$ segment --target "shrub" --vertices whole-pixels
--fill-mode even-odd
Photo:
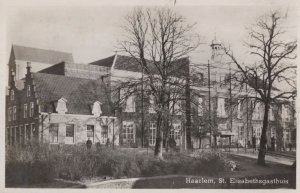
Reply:
[[[6,148],[6,184],[28,184],[46,182],[53,180],[55,178],[61,178],[71,180],[79,180],[84,177],[107,176],[112,176],[115,178],[129,177],[152,176],[176,174],[195,175],[214,175],[221,171],[223,171],[229,167],[227,159],[224,155],[219,152],[212,151],[206,152],[201,152],[192,157],[187,153],[183,153],[172,152],[164,154],[164,160],[159,160],[150,155],[138,151],[138,149],[112,149],[109,147],[94,147],[88,150],[84,144],[78,145],[55,145],[37,144],[35,145],[29,145],[24,148]]]

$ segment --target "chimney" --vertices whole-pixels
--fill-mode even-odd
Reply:
[[[27,68],[26,66],[27,70],[27,74],[31,73],[30,72],[31,64],[31,62],[27,62]]]

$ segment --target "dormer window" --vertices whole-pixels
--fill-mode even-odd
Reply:
[[[58,113],[59,114],[65,114],[67,112],[67,108],[66,104],[67,100],[65,98],[61,98],[60,100],[59,98],[57,105],[56,110]]]
[[[11,100],[14,100],[14,90],[11,90]]]
[[[95,101],[97,102],[94,102],[92,110],[92,114],[95,116],[100,116],[102,113],[101,107],[101,103],[99,101]]]
[[[126,101],[125,113],[126,112],[135,112],[135,101],[134,96],[129,96]]]
[[[29,85],[27,85],[27,97],[31,96],[31,86]]]

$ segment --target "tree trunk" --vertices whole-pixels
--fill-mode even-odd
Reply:
[[[157,124],[157,131],[155,147],[154,156],[159,159],[162,159],[163,158],[162,154],[163,146],[163,131],[161,127],[162,125],[162,117],[161,113],[158,113]]]
[[[266,135],[267,130],[268,126],[268,117],[269,107],[269,103],[267,102],[265,102],[264,116],[263,125],[261,136],[260,143],[260,147],[258,156],[258,160],[257,161],[258,165],[265,165],[265,161],[266,147],[267,142]]]

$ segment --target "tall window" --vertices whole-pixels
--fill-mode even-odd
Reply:
[[[16,106],[14,106],[13,109],[13,120],[16,120]]]
[[[237,118],[240,119],[242,118],[242,107],[241,100],[238,100],[237,111]]]
[[[87,138],[90,139],[94,144],[94,125],[87,125]]]
[[[27,104],[24,104],[24,118],[27,118],[28,116],[28,108]]]
[[[218,117],[226,117],[225,102],[225,98],[218,98],[217,103],[218,107],[217,105],[217,111]]]
[[[107,125],[103,125],[102,127],[101,125],[101,136],[102,142],[105,142],[103,143],[107,142],[108,136],[108,126]]]
[[[66,132],[65,143],[68,144],[73,144],[75,142],[74,137],[75,130],[74,128],[74,124],[66,124]]]
[[[135,105],[134,96],[129,96],[126,101],[125,113],[126,112],[135,112]]]
[[[7,133],[6,132],[7,139],[6,137],[7,141],[8,142],[6,142],[9,146],[10,144],[11,139],[10,141],[11,138],[11,134],[10,129],[8,126],[6,131]]]
[[[174,105],[174,110],[176,115],[181,115],[182,114],[181,109],[181,101],[176,101]]]
[[[29,116],[32,117],[33,117],[34,111],[34,102],[30,102],[30,111]]]
[[[134,123],[132,122],[123,122],[122,137],[123,135],[123,142],[128,142],[130,143],[135,142],[134,126]]]
[[[16,134],[16,127],[11,127],[12,132],[11,130],[12,138],[11,143],[14,144],[15,144],[15,142],[16,138],[15,140]]]
[[[255,133],[257,138],[260,138],[261,136],[261,129],[262,128],[258,127],[257,126],[256,131]]]
[[[282,104],[282,119],[285,121],[290,121],[291,112],[289,106],[284,104]]]
[[[25,125],[25,132],[26,132],[25,134],[26,138],[26,142],[27,142],[31,140],[31,130],[30,125]]]
[[[272,122],[274,119],[274,115],[273,108],[274,110],[273,106],[270,106],[269,113],[269,118]]]
[[[8,121],[11,121],[12,115],[12,108],[10,106],[8,109],[8,116],[7,114],[8,118]]]
[[[27,97],[31,96],[31,85],[27,85]]]
[[[16,129],[16,140],[17,144],[20,144],[20,134],[21,136],[20,131],[20,127],[15,127]]]
[[[252,118],[254,120],[258,120],[259,118],[259,104],[257,103],[255,104],[254,102],[253,105],[255,107],[251,107],[254,108]]]
[[[156,141],[156,124],[152,122],[150,124],[150,129],[149,144],[150,146],[154,146]]]
[[[170,138],[174,139],[176,143],[176,145],[179,145],[180,143],[180,132],[181,128],[180,124],[174,124],[173,123],[172,128],[170,132]]]
[[[31,126],[31,136],[34,137],[35,136],[37,132],[35,127],[35,123],[32,123]]]
[[[238,139],[240,140],[244,139],[244,128],[242,126],[238,126]]]
[[[198,116],[203,116],[203,98],[201,97],[199,97],[198,102]]]
[[[154,96],[152,95],[150,95],[149,100],[149,113],[155,113],[154,107],[155,103],[154,100]]]
[[[50,135],[50,143],[58,143],[58,135],[59,125],[57,123],[53,123],[51,124],[50,125],[49,133]]]
[[[14,100],[14,90],[11,90],[11,100]]]
[[[20,132],[21,140],[21,144],[25,144],[26,136],[26,127],[29,125],[24,125],[24,127],[22,126],[20,126]]]

